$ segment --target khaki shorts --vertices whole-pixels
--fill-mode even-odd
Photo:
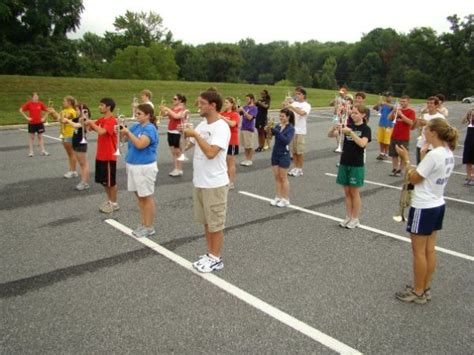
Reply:
[[[378,127],[377,136],[378,143],[381,144],[390,145],[392,130],[394,129],[390,128]]]
[[[295,134],[293,139],[291,142],[291,153],[294,154],[300,155],[304,154],[305,148],[305,135],[301,134]]]
[[[243,144],[244,149],[253,149],[254,133],[255,132],[245,131],[241,131],[240,135],[240,139],[242,146]]]
[[[211,233],[220,231],[224,229],[225,225],[227,203],[228,185],[216,188],[194,188],[193,194],[194,212],[194,218],[197,223],[202,224],[207,224],[209,232]]]

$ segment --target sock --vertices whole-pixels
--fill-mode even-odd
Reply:
[[[215,261],[220,261],[221,259],[221,257],[214,256],[213,254],[209,253],[208,252],[208,256]]]

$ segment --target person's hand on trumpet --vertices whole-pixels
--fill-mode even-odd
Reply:
[[[181,125],[178,125],[178,130],[182,132],[186,138],[191,137],[196,137],[197,133],[198,134],[196,130],[194,128],[192,123],[185,123]]]

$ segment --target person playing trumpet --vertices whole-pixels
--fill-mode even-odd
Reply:
[[[158,172],[157,161],[157,150],[159,142],[159,138],[156,123],[156,119],[153,108],[147,104],[141,104],[137,106],[136,117],[138,122],[129,129],[126,127],[122,127],[120,132],[124,140],[128,141],[128,151],[126,157],[127,183],[128,191],[134,192],[137,198],[141,217],[141,225],[131,233],[137,238],[148,237],[155,234],[154,224],[155,210],[154,192],[156,177]]]
[[[271,206],[286,207],[290,204],[289,199],[289,192],[288,169],[291,163],[289,146],[294,136],[295,132],[294,124],[295,120],[294,113],[287,108],[285,108],[280,111],[279,117],[280,123],[275,127],[268,129],[275,138],[275,142],[273,146],[271,160],[272,168],[275,179],[275,191],[276,189],[275,199],[270,202]]]
[[[181,94],[175,94],[173,98],[173,107],[169,108],[164,105],[160,105],[161,115],[169,117],[167,139],[173,159],[174,165],[174,170],[169,173],[170,176],[174,177],[183,176],[183,162],[179,158],[183,153],[180,146],[181,136],[178,126],[182,123],[183,119],[186,114],[186,102],[187,100],[185,96]]]
[[[223,104],[224,111],[220,113],[221,118],[229,125],[231,133],[231,137],[229,143],[226,160],[228,172],[229,181],[229,189],[235,189],[236,171],[235,158],[239,153],[239,138],[238,129],[240,121],[240,116],[237,111],[236,100],[232,97],[226,97]]]
[[[29,152],[28,156],[33,158],[34,154],[33,149],[34,138],[36,133],[38,137],[38,144],[40,148],[41,155],[45,156],[49,156],[49,153],[45,150],[43,138],[42,134],[45,132],[44,123],[49,113],[48,109],[44,103],[41,100],[40,102],[38,93],[34,92],[32,94],[31,100],[27,102],[20,107],[19,111],[28,122],[29,144]],[[44,117],[40,116],[42,111],[47,112]],[[28,115],[24,114],[28,111]]]
[[[340,123],[333,126],[328,133],[328,137],[333,137],[342,131],[344,140],[336,182],[344,188],[345,197],[346,217],[339,225],[342,227],[350,229],[360,226],[359,218],[361,207],[360,187],[364,186],[364,179],[365,171],[364,167],[365,151],[367,145],[371,140],[371,129],[364,121],[367,115],[368,108],[362,105],[355,105],[351,111],[352,122],[349,122],[347,126],[342,126]]]
[[[100,100],[99,110],[103,117],[94,121],[90,120],[86,121],[87,126],[98,134],[97,145],[95,171],[95,182],[103,185],[108,199],[98,209],[104,213],[111,213],[120,209],[117,200],[116,168],[117,160],[115,153],[118,147],[117,127],[118,123],[117,119],[113,116],[113,111],[115,107],[115,101],[110,98],[104,98]]]

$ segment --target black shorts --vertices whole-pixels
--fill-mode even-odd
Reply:
[[[274,166],[278,166],[281,168],[287,169],[289,168],[291,164],[290,155],[289,153],[283,153],[285,154],[272,155],[271,160],[271,165]]]
[[[181,134],[173,133],[169,133],[168,131],[167,138],[169,147],[180,148],[180,144]]]
[[[239,145],[229,145],[228,148],[227,155],[234,156],[239,154]]]
[[[31,134],[36,134],[34,133],[41,134],[45,132],[44,124],[42,123],[38,124],[28,124],[28,132]]]
[[[95,182],[107,187],[112,187],[116,185],[116,161],[104,161],[96,160]]]
[[[87,151],[87,144],[84,144],[76,143],[73,141],[72,147],[74,152],[86,153]]]
[[[265,118],[261,119],[263,118],[259,118],[257,119],[256,120],[255,127],[258,129],[264,129],[267,124],[267,121],[269,121]]]
[[[408,151],[409,147],[409,141],[399,140],[394,139],[392,138],[390,143],[389,150],[389,156],[392,157],[398,157],[398,153],[396,151],[395,146],[398,145],[405,147]]]

